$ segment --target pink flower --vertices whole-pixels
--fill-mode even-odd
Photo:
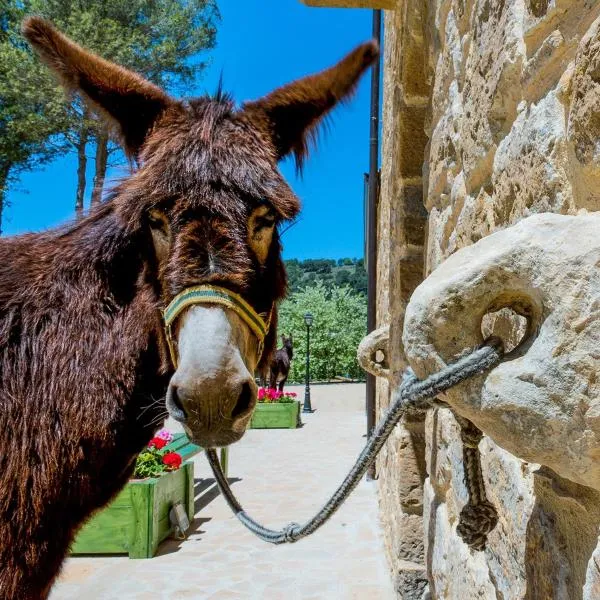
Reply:
[[[260,400],[264,399],[266,392],[265,388],[261,387],[258,391],[258,400]]]
[[[162,428],[156,433],[154,437],[157,438],[162,439],[169,443],[173,440],[173,436],[168,429],[164,428]]]

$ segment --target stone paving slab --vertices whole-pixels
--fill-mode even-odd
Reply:
[[[258,540],[238,523],[216,489],[204,456],[195,457],[197,510],[191,533],[185,541],[163,541],[155,558],[134,560],[121,556],[72,557],[68,560],[50,598],[54,600],[156,600],[161,599],[240,600],[394,600],[395,596],[385,558],[379,521],[375,482],[362,481],[352,496],[329,523],[311,537],[292,545],[272,546]],[[233,481],[232,487],[249,513],[268,526],[279,527],[291,521],[303,522],[317,510],[343,478],[365,441],[364,385],[359,384],[313,386],[312,398],[316,413],[301,416],[306,424],[298,430],[250,430],[241,441],[231,448],[229,474]],[[303,388],[291,388],[301,396]]]

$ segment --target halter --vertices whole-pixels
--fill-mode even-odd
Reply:
[[[260,315],[239,295],[225,288],[209,285],[199,285],[187,288],[175,296],[163,312],[166,337],[173,366],[177,368],[177,360],[176,343],[172,334],[172,325],[181,313],[190,306],[198,304],[214,304],[221,305],[235,312],[248,326],[258,340],[259,344],[258,353],[259,361],[264,348],[264,340],[270,328],[273,308],[268,314],[266,320]]]

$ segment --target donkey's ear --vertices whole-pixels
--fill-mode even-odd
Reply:
[[[59,77],[66,88],[80,93],[102,114],[116,127],[122,138],[127,152],[135,155],[143,143],[147,133],[163,110],[173,102],[164,91],[137,74],[88,52],[58,31],[48,22],[39,17],[30,17],[23,22],[22,29],[23,34],[44,61]]]
[[[278,89],[261,99],[244,104],[243,110],[255,124],[269,135],[274,144],[278,160],[293,152],[295,156],[298,169],[301,169],[303,161],[308,151],[308,141],[316,136],[318,124],[336,104],[350,97],[355,89],[360,77],[379,55],[378,44],[373,40],[359,46],[334,66],[317,74],[298,80]]]

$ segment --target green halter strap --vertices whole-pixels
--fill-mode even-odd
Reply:
[[[259,360],[264,348],[264,340],[270,328],[272,309],[269,313],[265,321],[241,296],[225,288],[211,285],[199,285],[185,289],[172,300],[163,312],[166,337],[173,365],[177,369],[177,360],[176,343],[172,333],[172,325],[183,311],[190,306],[198,304],[212,304],[221,305],[235,312],[249,327],[259,342]]]

